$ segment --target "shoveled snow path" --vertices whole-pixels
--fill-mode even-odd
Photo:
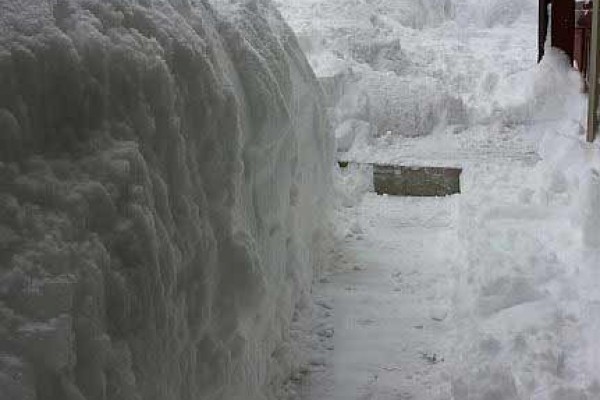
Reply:
[[[335,400],[374,399],[425,399],[448,398],[450,387],[448,370],[452,361],[449,357],[449,346],[452,342],[451,304],[453,267],[458,260],[456,221],[457,196],[442,198],[408,198],[381,196],[367,194],[358,210],[358,229],[336,249],[340,256],[336,262],[338,272],[321,284],[319,291],[331,299],[334,312],[334,347],[327,370],[331,374],[327,390],[318,384],[319,372],[313,372],[311,387],[304,394],[304,399]]]

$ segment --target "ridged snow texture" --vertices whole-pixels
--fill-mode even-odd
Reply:
[[[309,285],[313,266],[318,265],[321,225],[325,218],[331,144],[325,133],[317,83],[290,30],[266,0],[215,8],[205,0],[0,0],[0,327],[0,400],[145,399],[265,399],[295,361],[288,329]]]

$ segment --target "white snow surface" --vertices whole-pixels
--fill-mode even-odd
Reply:
[[[486,1],[475,0],[449,1],[432,0],[414,1],[381,0],[377,1],[349,0],[312,1],[278,0],[282,13],[296,32],[316,73],[333,94],[332,124],[339,126],[350,120],[354,124],[345,126],[346,131],[358,121],[369,123],[367,139],[356,141],[355,149],[348,145],[348,132],[338,132],[340,157],[348,160],[365,161],[365,152],[374,151],[381,160],[381,148],[392,148],[389,153],[397,153],[396,147],[404,145],[406,137],[419,137],[438,133],[451,134],[467,129],[477,131],[479,124],[500,131],[500,127],[491,125],[491,121],[511,123],[513,118],[522,118],[519,114],[507,110],[506,101],[524,101],[522,93],[513,91],[519,85],[512,85],[509,91],[502,90],[535,62],[537,53],[533,27],[537,22],[537,3],[533,0],[516,1],[512,0]],[[375,149],[364,145],[374,143],[380,147]],[[417,23],[406,22],[416,18],[423,21]],[[460,153],[457,159],[464,159]]]
[[[302,358],[295,350],[294,325],[305,307],[313,271],[322,268],[328,216],[333,147],[326,128],[319,85],[294,36],[269,1],[107,0],[0,0],[0,400],[112,400],[257,399],[278,398],[276,390]]]
[[[495,1],[465,0],[450,2],[449,13],[437,13],[438,18],[425,19],[435,3],[416,2],[330,0],[321,2],[282,0],[277,1],[290,25],[296,30],[316,72],[331,95],[330,103],[339,159],[356,162],[337,174],[338,225],[334,270],[315,287],[313,333],[310,343],[311,362],[298,378],[290,398],[308,400],[594,400],[600,398],[600,291],[600,146],[585,143],[584,132],[586,109],[580,76],[570,68],[563,54],[549,49],[543,62],[537,66],[537,1]],[[437,199],[411,199],[372,195],[368,163],[454,166],[463,168],[460,195]],[[424,18],[419,25],[399,18],[406,13]]]

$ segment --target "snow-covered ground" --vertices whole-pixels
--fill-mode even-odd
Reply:
[[[307,1],[277,0],[285,17],[297,32],[313,66],[331,96],[331,120],[338,143],[338,159],[359,162],[338,173],[339,220],[334,270],[316,286],[310,365],[297,378],[296,397],[307,400],[402,399],[503,400],[563,400],[600,398],[600,306],[598,293],[600,256],[600,147],[583,143],[585,100],[580,93],[581,81],[562,55],[551,51],[541,65],[536,65],[537,16],[536,1],[353,1],[349,0]],[[401,199],[364,194],[369,189],[369,171],[359,163],[462,166],[461,194],[444,199]]]
[[[328,278],[329,283],[323,283],[323,294],[329,299],[334,316],[332,325],[334,352],[328,361],[332,369],[328,396],[307,396],[312,399],[436,399],[449,398],[451,361],[452,319],[450,315],[453,283],[450,278],[456,271],[457,250],[457,197],[421,199],[386,197],[381,198],[369,193],[358,207],[357,229],[341,248],[337,262],[339,270]]]

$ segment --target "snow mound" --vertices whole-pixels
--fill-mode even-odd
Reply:
[[[467,22],[487,28],[491,28],[499,25],[510,26],[526,15],[531,15],[533,10],[537,10],[537,1],[533,0],[457,0],[456,9],[456,17],[458,21]]]
[[[333,0],[324,1],[320,0],[276,0],[275,3],[300,39],[301,44],[318,76],[331,76],[347,65],[349,60],[376,64],[376,68],[400,71],[407,67],[407,60],[401,53],[398,32],[406,29],[417,30],[442,24],[455,17],[453,0],[375,0],[371,1]]]
[[[307,1],[277,0],[282,13],[299,36],[313,68],[319,77],[329,83],[335,81],[341,95],[332,102],[335,109],[331,122],[338,138],[338,157],[345,159],[365,159],[374,153],[373,146],[381,142],[378,138],[385,138],[385,144],[403,144],[408,139],[439,133],[452,135],[464,132],[466,127],[473,124],[489,125],[491,121],[501,121],[506,125],[513,125],[528,116],[528,110],[503,84],[510,77],[534,66],[536,53],[535,42],[530,40],[535,31],[532,27],[537,16],[535,0],[518,1],[430,0],[415,1],[379,0],[364,2],[349,0]],[[358,124],[365,127],[359,136],[353,127]]]
[[[583,98],[581,91],[583,84],[580,74],[569,65],[569,61],[564,53],[554,48],[549,48],[541,63],[530,69],[513,75],[499,83],[493,97],[493,109],[491,113],[492,118],[500,120],[507,125],[541,123],[556,123],[560,125],[567,121],[574,121],[578,124],[581,117],[581,106]]]
[[[407,137],[425,136],[432,133],[437,126],[444,125],[464,125],[468,123],[469,116],[466,107],[461,98],[450,93],[448,89],[440,82],[429,78],[419,77],[398,77],[391,75],[366,74],[361,83],[370,100],[371,108],[370,122],[377,128],[377,134],[381,136],[388,132],[398,136]]]
[[[522,91],[505,98],[505,116],[513,116],[515,123],[528,124],[529,135],[537,140],[541,161],[534,166],[502,165],[479,165],[465,170],[461,177],[460,234],[465,252],[465,261],[457,271],[455,286],[456,325],[457,329],[456,361],[452,385],[455,398],[484,399],[596,399],[599,385],[597,338],[600,331],[598,304],[598,265],[599,255],[598,226],[600,218],[600,152],[597,144],[585,143],[583,124],[585,120],[585,96],[580,91],[580,77],[570,67],[565,55],[551,50],[540,65],[500,85],[521,86]]]
[[[0,1],[0,320],[0,397],[14,400],[51,399],[273,399],[273,391],[297,362],[289,329],[307,294],[314,268],[320,268],[322,239],[326,231],[333,146],[326,132],[318,84],[292,32],[267,0],[220,2],[176,0],[7,1]]]

